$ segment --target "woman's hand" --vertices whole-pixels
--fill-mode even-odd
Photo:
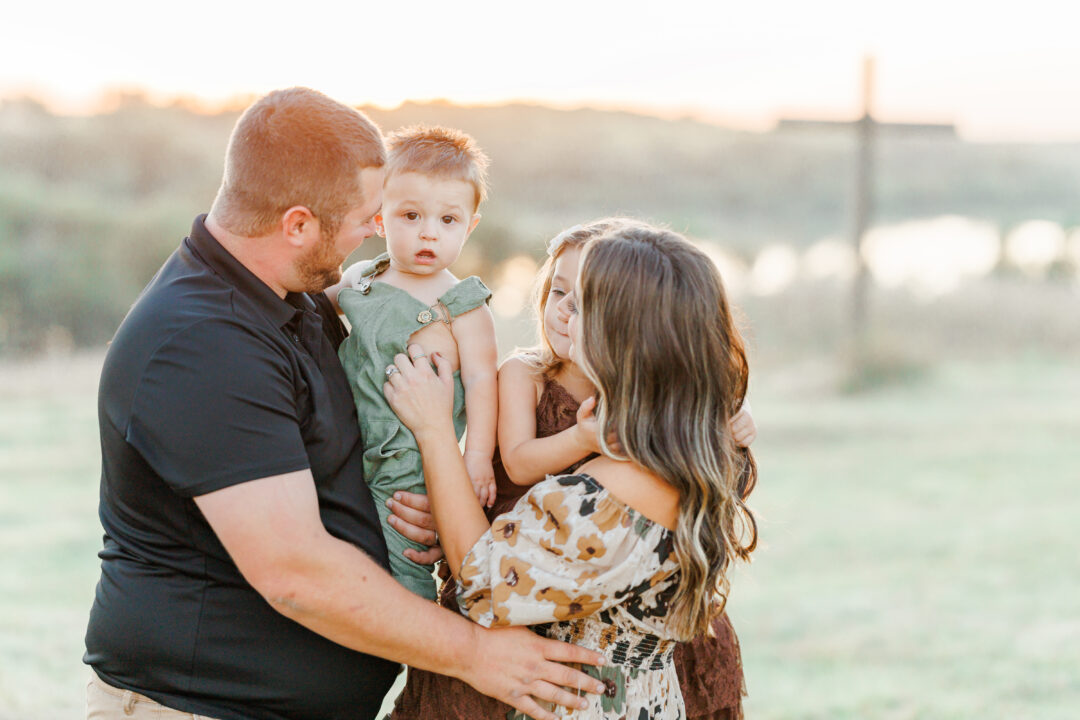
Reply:
[[[454,433],[452,416],[454,395],[453,377],[449,361],[436,353],[428,359],[419,344],[412,344],[407,347],[409,355],[401,354],[396,355],[394,364],[387,367],[388,380],[384,387],[384,393],[391,407],[406,426],[414,433],[419,444],[423,435],[433,432],[444,432],[447,428]],[[437,371],[433,371],[429,360],[434,362]]]

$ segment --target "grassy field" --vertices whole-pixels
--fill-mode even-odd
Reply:
[[[1080,366],[1031,358],[990,364],[946,364],[917,381],[854,396],[836,393],[826,368],[809,365],[759,372],[753,387],[753,407],[762,433],[755,447],[762,475],[752,503],[760,517],[762,545],[753,564],[734,573],[730,612],[741,639],[748,681],[747,716],[753,720],[800,718],[1031,718],[1037,720],[1075,718],[1080,711],[1080,567],[1076,561],[1080,529]],[[92,355],[0,367],[0,720],[81,717],[86,671],[80,663],[86,618],[98,572],[96,381],[100,357]]]

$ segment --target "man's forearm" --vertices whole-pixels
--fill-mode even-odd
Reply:
[[[313,631],[349,648],[420,668],[458,677],[469,667],[478,628],[467,620],[411,593],[360,550],[341,540],[327,536],[301,555],[289,568],[259,591],[277,611]]]

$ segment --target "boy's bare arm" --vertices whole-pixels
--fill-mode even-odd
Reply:
[[[500,412],[498,417],[500,457],[510,479],[517,485],[532,485],[544,479],[547,474],[558,472],[598,450],[598,444],[588,431],[593,427],[581,423],[549,437],[536,438],[535,408],[539,399],[535,370],[520,358],[509,358],[500,368],[498,378]],[[591,404],[584,408],[587,413]]]
[[[461,380],[464,388],[467,429],[464,456],[468,473],[482,505],[492,506],[495,499],[495,483],[492,461],[496,439],[498,405],[496,372],[497,352],[494,322],[491,312],[486,304],[454,318],[451,327],[458,348]]]

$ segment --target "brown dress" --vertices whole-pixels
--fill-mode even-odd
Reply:
[[[745,694],[738,641],[726,613],[713,622],[714,638],[700,637],[691,642],[679,644],[674,652],[674,660],[685,705],[687,720],[742,720],[741,696]],[[458,679],[409,667],[407,683],[397,701],[389,720],[505,720],[511,707],[482,694]],[[537,438],[553,435],[574,425],[579,404],[563,386],[553,380],[547,380],[536,409]],[[507,476],[497,451],[493,460],[497,486],[497,496],[493,507],[487,510],[489,520],[511,509],[528,488],[514,484]],[[442,606],[457,612],[456,584],[447,572],[440,572],[445,576],[439,599]],[[557,474],[570,473],[590,458],[586,458]]]

